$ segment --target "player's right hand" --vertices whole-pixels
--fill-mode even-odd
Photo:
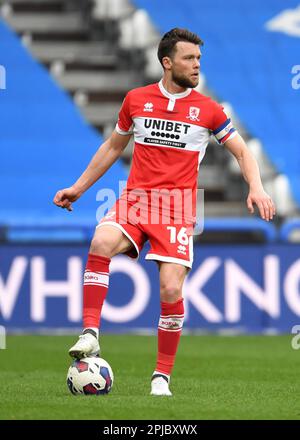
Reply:
[[[74,187],[69,187],[58,191],[55,196],[53,200],[53,202],[56,206],[67,209],[68,211],[72,211],[73,210],[72,203],[76,201],[80,196]]]

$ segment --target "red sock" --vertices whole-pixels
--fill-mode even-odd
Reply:
[[[89,253],[84,276],[83,297],[83,324],[84,328],[90,327],[99,328],[100,324],[100,317],[103,304],[107,294],[109,281],[109,265],[111,260],[107,257],[90,254]]]
[[[184,317],[184,311],[183,298],[174,303],[169,303],[161,302],[161,314],[158,329],[158,353],[155,371],[170,375],[173,367],[182,329]]]

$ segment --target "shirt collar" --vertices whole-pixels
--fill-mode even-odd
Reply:
[[[193,88],[188,88],[185,92],[174,94],[168,92],[163,85],[162,80],[163,79],[161,79],[158,84],[160,90],[162,94],[170,99],[178,99],[183,98],[187,96],[191,93],[192,89]]]

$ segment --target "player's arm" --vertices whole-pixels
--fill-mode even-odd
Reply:
[[[237,133],[235,136],[225,141],[224,146],[234,155],[237,160],[245,180],[249,186],[249,193],[247,199],[247,206],[251,214],[254,213],[254,209],[253,205],[256,204],[259,210],[261,217],[267,221],[271,220],[275,214],[275,207],[271,198],[264,190],[261,180],[258,164],[255,158],[251,152],[247,147],[241,136]]]
[[[114,162],[118,159],[130,140],[131,134],[127,135],[121,135],[114,131],[110,137],[103,143],[94,156],[86,169],[75,183],[71,187],[64,189],[58,191],[53,200],[54,204],[60,207],[65,208],[69,211],[72,211],[72,202],[74,202],[100,178],[104,175],[107,170],[112,166]]]

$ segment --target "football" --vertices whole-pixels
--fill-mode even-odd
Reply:
[[[114,379],[113,372],[108,362],[99,357],[87,357],[79,360],[74,360],[67,373],[67,385],[71,393],[75,395],[100,395],[109,393],[112,387]]]

